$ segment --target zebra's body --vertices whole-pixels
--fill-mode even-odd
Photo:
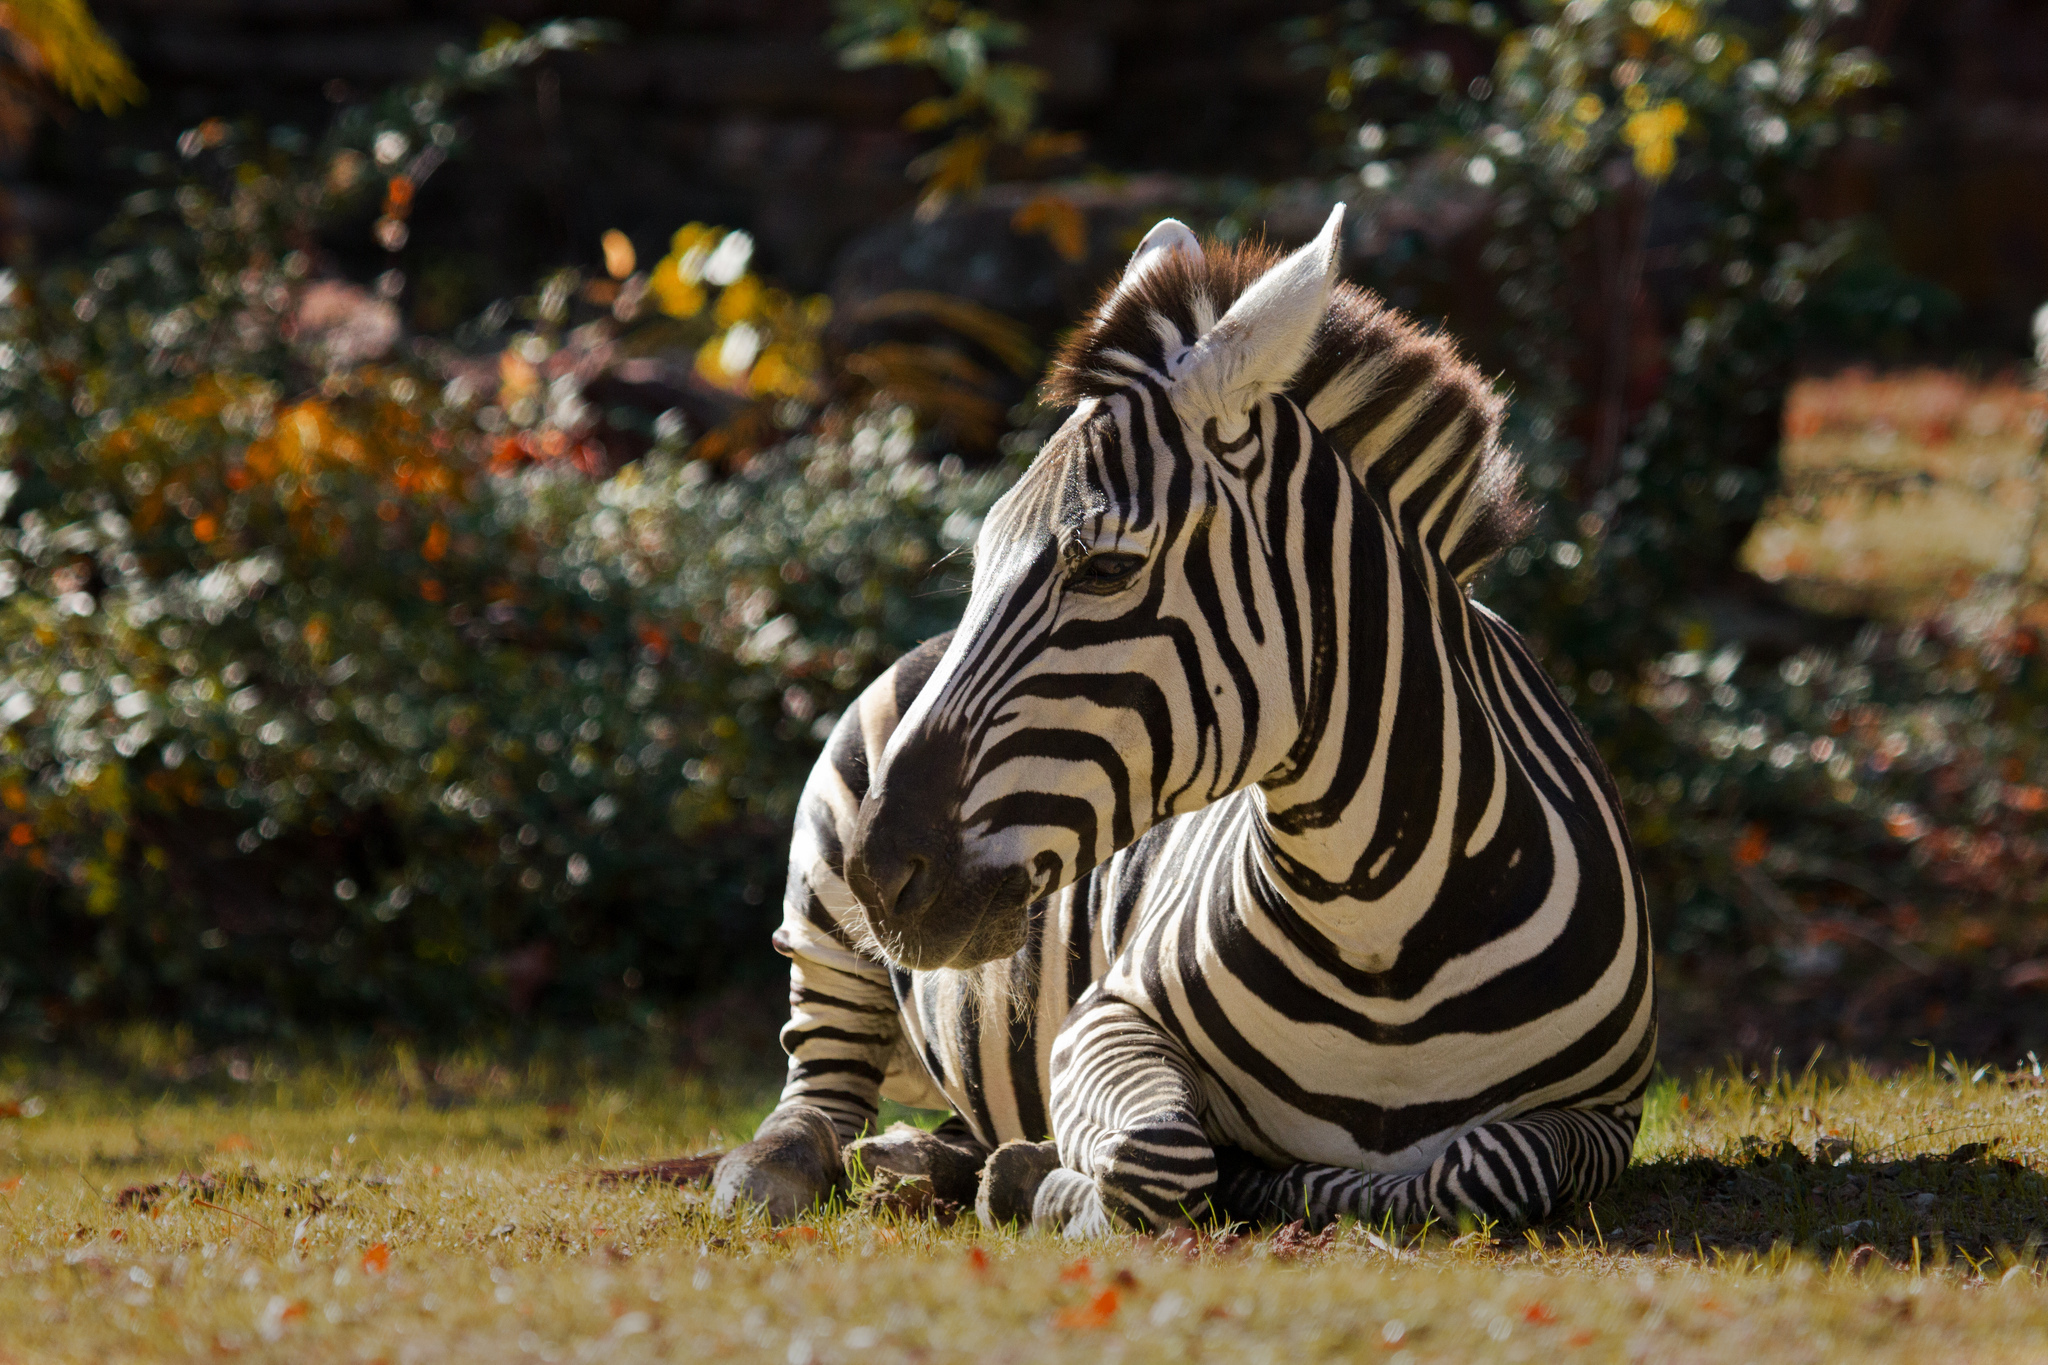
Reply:
[[[956,1110],[979,1148],[1054,1137],[1061,1164],[1036,1195],[1039,1219],[1078,1231],[1172,1222],[1206,1201],[1237,1217],[1541,1217],[1597,1191],[1627,1163],[1656,1034],[1646,916],[1618,800],[1590,744],[1513,630],[1468,598],[1463,584],[1512,532],[1516,513],[1492,395],[1448,349],[1324,277],[1319,295],[1298,262],[1200,250],[1171,235],[1163,255],[1140,257],[1066,360],[1058,394],[1078,404],[1076,416],[991,518],[962,631],[908,655],[840,721],[801,802],[780,946],[792,959],[791,1069],[781,1109],[822,1108],[845,1142],[873,1123],[878,1095]],[[1203,346],[1247,345],[1231,328],[1295,331],[1294,355],[1203,353]],[[938,835],[917,829],[921,793]]]

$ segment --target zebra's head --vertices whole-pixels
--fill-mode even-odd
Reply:
[[[1252,783],[1284,781],[1327,687],[1328,607],[1359,483],[1316,419],[1347,419],[1412,380],[1415,357],[1433,374],[1456,357],[1338,279],[1342,207],[1312,242],[1280,260],[1260,249],[1209,249],[1173,219],[1156,225],[1057,366],[1050,395],[1076,406],[1021,480],[991,511],[977,541],[973,587],[960,629],[885,747],[860,810],[846,874],[880,948],[901,966],[967,967],[1015,953],[1028,933],[1028,910],[1167,818],[1210,804]],[[1472,439],[1431,442],[1438,463],[1471,462],[1459,481],[1479,480],[1493,431],[1491,409],[1456,419]],[[1493,401],[1475,377],[1451,386],[1469,408]]]

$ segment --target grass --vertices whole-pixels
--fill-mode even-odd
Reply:
[[[177,1080],[145,1067],[122,1077],[1,1065],[0,1144],[0,1362],[214,1359],[368,1362],[714,1359],[807,1362],[886,1360],[1811,1360],[2038,1359],[2048,1356],[2048,1296],[2039,1249],[2048,1216],[2048,1088],[2035,1076],[1936,1064],[1902,1074],[1723,1076],[1659,1085],[1630,1176],[1578,1219],[1531,1234],[1346,1228],[1313,1239],[1292,1232],[1209,1242],[1192,1255],[1137,1236],[1077,1245],[840,1207],[786,1228],[709,1217],[698,1189],[595,1185],[588,1173],[627,1160],[701,1150],[742,1137],[773,1096],[771,1084],[452,1063],[429,1074],[404,1056],[381,1067],[241,1068],[249,1080]]]

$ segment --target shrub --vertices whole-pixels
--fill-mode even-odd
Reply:
[[[628,1020],[766,965],[790,811],[819,739],[847,698],[901,650],[949,625],[958,563],[1001,479],[916,460],[910,412],[870,400],[819,411],[779,381],[720,465],[689,455],[704,440],[679,413],[596,412],[583,396],[589,360],[617,334],[611,307],[580,300],[587,324],[571,329],[574,280],[558,277],[468,331],[481,356],[422,342],[393,350],[396,317],[370,293],[312,277],[323,230],[360,206],[372,163],[387,177],[376,231],[403,221],[408,150],[453,145],[446,105],[415,92],[383,104],[404,127],[355,111],[316,153],[220,123],[187,134],[184,180],[134,197],[89,265],[10,277],[0,320],[0,412],[13,466],[0,480],[0,873],[0,1022],[40,1033],[73,1018],[174,1014],[217,1036],[333,1024],[455,1032],[538,1008],[563,1021]],[[731,297],[787,313],[792,304],[745,276],[743,253],[683,358],[754,321]],[[453,71],[500,71],[523,51],[503,44]],[[803,358],[800,318],[788,349],[758,345],[749,360]],[[645,453],[624,465],[609,446],[624,430]],[[715,375],[752,402],[748,366]]]

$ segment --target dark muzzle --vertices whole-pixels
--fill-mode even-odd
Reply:
[[[1023,869],[963,875],[963,842],[960,811],[966,746],[956,740],[932,736],[908,744],[894,753],[861,805],[845,869],[847,883],[862,906],[869,928],[880,947],[897,965],[914,970],[970,966],[1013,954],[1023,943],[1030,879]]]

